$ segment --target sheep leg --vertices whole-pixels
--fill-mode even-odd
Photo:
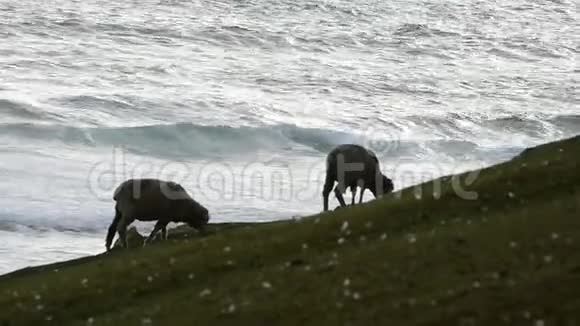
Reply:
[[[355,204],[356,192],[356,187],[352,187],[350,188],[351,190],[352,196],[351,205],[354,205]]]
[[[361,204],[363,200],[363,196],[366,189],[364,188],[362,188],[360,194],[359,200],[359,204]]]
[[[115,216],[110,226],[109,227],[106,238],[106,251],[110,251],[113,240],[119,223],[122,215],[118,208],[116,206],[115,211]]]
[[[162,233],[165,238],[166,227],[168,223],[167,222],[162,220],[158,220],[158,221],[154,227],[154,228],[150,234],[146,239],[144,242],[144,246],[154,239],[158,232],[161,231],[162,231]]]
[[[341,188],[340,185],[337,185],[334,190],[335,195],[341,206],[341,207],[345,207],[346,205],[346,203],[343,197],[343,191],[339,188]]]
[[[328,207],[329,195],[332,190],[332,188],[334,184],[334,180],[330,180],[333,179],[328,177],[327,178],[325,182],[322,195],[323,195],[323,205],[324,211],[328,211]]]
[[[119,235],[120,242],[123,248],[128,248],[128,244],[126,231],[128,226],[134,221],[134,218],[133,218],[128,215],[123,215],[117,226],[117,231]]]

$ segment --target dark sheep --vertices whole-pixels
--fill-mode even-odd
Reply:
[[[342,208],[346,206],[343,195],[349,187],[352,193],[352,205],[355,204],[356,187],[361,187],[359,205],[362,201],[364,192],[367,188],[372,192],[376,199],[379,196],[393,191],[394,187],[392,180],[381,173],[379,161],[375,154],[361,146],[352,144],[344,144],[336,147],[327,155],[326,164],[326,177],[322,195],[324,211],[328,211],[328,197],[334,186],[335,182],[339,182],[333,190]]]
[[[209,213],[207,209],[192,199],[183,187],[177,183],[153,179],[131,179],[124,182],[114,192],[115,208],[115,217],[108,230],[106,241],[106,249],[109,251],[116,232],[118,232],[121,245],[127,248],[127,239],[126,232],[127,228],[134,220],[145,221],[158,221],[145,243],[154,238],[160,230],[165,240],[167,236],[167,225],[171,222],[183,222],[196,229],[202,230],[209,220]]]

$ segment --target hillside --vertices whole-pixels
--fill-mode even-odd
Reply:
[[[214,226],[212,234],[204,237],[195,234],[142,248],[124,250],[64,263],[32,268],[0,277],[0,325],[227,325],[534,325],[580,325],[580,180],[580,136],[528,150],[512,160],[483,170],[471,185],[465,186],[468,174],[443,178],[421,185],[424,194],[418,197],[414,187],[363,205],[293,221],[266,224]],[[463,200],[452,188],[455,183],[477,193],[477,200]],[[439,181],[442,189],[434,199],[433,190]]]

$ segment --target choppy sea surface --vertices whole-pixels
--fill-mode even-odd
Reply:
[[[213,221],[264,221],[320,212],[325,155],[335,145],[355,142],[372,148],[379,155],[384,172],[395,180],[396,189],[438,176],[486,166],[512,157],[527,147],[580,133],[577,55],[580,49],[576,2],[569,0],[531,1],[419,0],[342,0],[338,1],[276,0],[216,1],[142,0],[138,1],[84,0],[0,0],[0,273],[28,266],[97,253],[104,249],[104,233],[113,216],[112,191],[125,178],[141,176],[165,178],[181,182],[195,198],[210,209]],[[138,229],[147,231],[150,225],[141,223]]]

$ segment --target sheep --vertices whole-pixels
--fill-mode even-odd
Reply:
[[[328,197],[334,186],[335,182],[339,182],[334,189],[335,195],[340,204],[340,208],[346,206],[343,196],[347,188],[350,188],[352,195],[352,201],[351,206],[355,204],[356,187],[361,187],[359,205],[362,201],[364,192],[368,188],[376,198],[381,195],[392,192],[394,188],[393,181],[381,173],[378,159],[373,152],[359,145],[349,144],[344,144],[336,147],[327,155],[326,162],[326,178],[322,194],[324,211],[328,211]]]
[[[153,230],[146,240],[145,244],[154,238],[158,232],[162,231],[162,238],[167,239],[167,225],[171,222],[183,222],[201,231],[209,220],[209,213],[207,209],[190,197],[182,186],[174,182],[152,179],[129,179],[118,186],[114,193],[115,207],[115,216],[109,227],[106,239],[106,249],[109,251],[116,232],[118,232],[121,245],[127,249],[127,237],[126,232],[127,228],[134,220],[147,221],[157,221]]]

